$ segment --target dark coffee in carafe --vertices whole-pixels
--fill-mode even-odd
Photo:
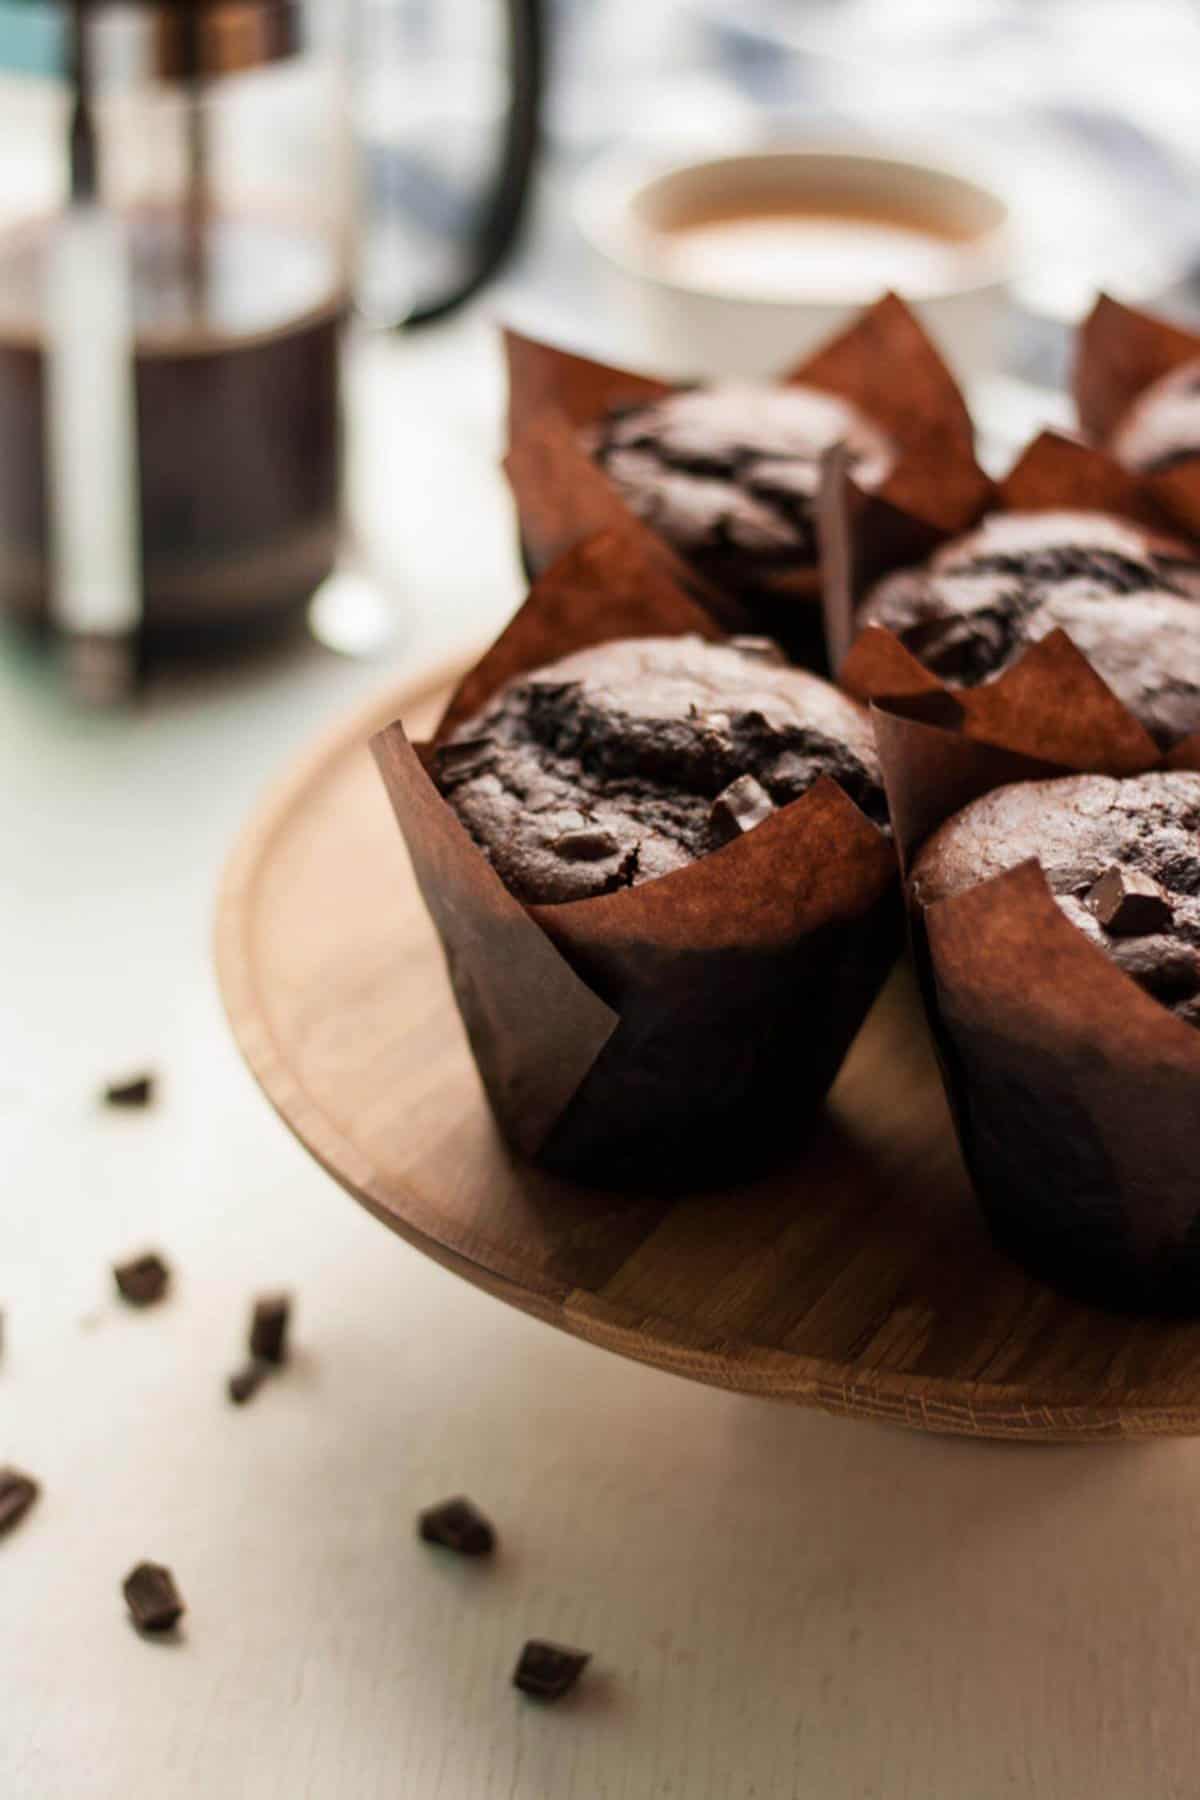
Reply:
[[[144,211],[128,220],[136,334],[135,373],[145,617],[151,634],[194,638],[267,627],[294,615],[333,566],[338,538],[341,459],[338,389],[339,343],[347,300],[329,243],[299,222],[219,215],[206,221],[202,259],[183,240],[184,224],[173,214]],[[51,602],[45,458],[45,357],[40,333],[46,256],[54,221],[40,220],[9,230],[0,240],[0,607],[33,620],[45,618]]]

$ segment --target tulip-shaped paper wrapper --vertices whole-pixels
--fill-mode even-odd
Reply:
[[[522,905],[509,893],[436,788],[431,773],[436,747],[506,682],[575,651],[621,637],[719,633],[711,617],[680,592],[637,532],[621,531],[582,543],[539,581],[513,622],[460,687],[430,744],[411,745],[398,723],[378,734],[372,746],[409,849],[417,880],[441,937],[453,990],[495,1117],[511,1145],[549,1168],[597,1184],[662,1188],[725,1178],[785,1153],[828,1088],[897,951],[901,917],[893,846],[829,778],[736,841],[663,878],[596,898],[557,905]]]
[[[1149,995],[1074,926],[1059,908],[1037,862],[1027,862],[978,886],[911,912],[914,951],[956,1127],[981,1205],[997,1242],[1034,1272],[1081,1297],[1124,1310],[1200,1314],[1200,1034]],[[950,721],[937,691],[875,706],[876,731],[899,847],[906,864],[935,827],[974,798],[1004,783],[1065,773],[1055,677],[1085,681],[1088,667],[1066,641],[1039,647],[1046,657],[1024,683],[1019,751],[987,741]],[[1134,766],[1114,747],[1136,743],[1135,722],[1127,715],[1124,735],[1117,727],[1118,703],[1111,696],[1108,729],[1100,729],[1091,766],[1129,774]],[[1200,750],[1194,740],[1170,756],[1170,766],[1200,768]],[[1152,744],[1138,768],[1162,766]],[[1103,710],[1097,706],[1092,723],[1103,728]]]

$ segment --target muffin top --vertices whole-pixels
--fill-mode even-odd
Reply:
[[[920,851],[911,876],[912,897],[923,907],[974,886],[1036,857],[1060,906],[1071,922],[1146,990],[1188,1023],[1200,1026],[1200,773],[1159,771],[1121,780],[1099,775],[1078,775],[999,788],[972,803],[940,828]]]
[[[1131,406],[1113,432],[1108,448],[1113,456],[1127,468],[1145,474],[1162,474],[1200,454],[1200,359],[1179,366],[1148,386]]]
[[[872,589],[859,615],[860,625],[875,624],[889,628],[925,666],[951,685],[972,687],[1004,671],[1027,645],[1061,628],[1160,745],[1170,745],[1200,726],[1200,560],[1185,544],[1100,512],[1061,512],[991,514],[976,530],[941,547],[925,566],[893,573]]]
[[[655,403],[613,412],[584,434],[587,445],[633,510],[683,553],[697,559],[732,556],[759,563],[818,561],[812,505],[818,487],[821,456],[836,443],[845,442],[854,476],[862,486],[877,486],[887,478],[895,458],[885,433],[849,404],[826,392],[802,386],[723,383],[678,390]]]
[[[786,664],[767,640],[736,638],[720,644],[690,636],[618,640],[574,654],[510,682],[438,749],[434,770],[440,790],[511,892],[525,903],[573,901],[659,878],[730,842],[829,774],[879,824],[887,816],[872,731],[864,710],[818,678]]]

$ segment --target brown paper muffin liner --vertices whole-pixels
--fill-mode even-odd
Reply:
[[[999,1245],[1039,1276],[1076,1295],[1121,1310],[1200,1314],[1200,1034],[1147,994],[1063,916],[1036,861],[1027,863],[965,892],[910,912],[920,982],[962,1150],[992,1234]],[[970,801],[1000,784],[1067,772],[1060,766],[979,741],[938,719],[939,695],[921,695],[873,709],[889,799],[905,863],[934,828]],[[1174,751],[1172,765],[1200,768],[1195,743],[1184,758]],[[1042,741],[1054,744],[1058,726],[1048,717]],[[1028,718],[1028,742],[1039,739],[1034,718]]]
[[[815,386],[850,402],[889,434],[899,455],[887,482],[861,499],[866,515],[916,517],[929,533],[955,533],[977,514],[991,485],[975,461],[971,420],[953,377],[912,313],[898,298],[888,295],[811,357],[780,376],[780,382]],[[505,465],[517,507],[523,554],[532,577],[584,538],[634,518],[623,497],[582,445],[580,431],[614,408],[651,402],[673,391],[672,385],[569,353],[509,331],[505,335],[509,382],[509,450]],[[650,526],[638,527],[668,554],[673,572],[727,630],[771,630],[799,660],[818,665],[823,661],[819,571],[805,565],[772,576],[770,594],[749,595],[711,582],[683,561]]]
[[[826,629],[839,685],[863,702],[936,694],[940,720],[953,724],[961,735],[1065,770],[1130,774],[1159,765],[1162,752],[1065,633],[1057,631],[1029,647],[1003,674],[972,688],[948,687],[924,667],[892,633],[874,625],[857,632],[852,621],[872,582],[913,559],[894,552],[901,528],[885,543],[864,534],[840,457],[833,455],[826,466],[819,517],[824,544]],[[1037,437],[994,493],[990,511],[1101,510],[1153,529],[1164,530],[1162,517],[1137,480],[1097,450],[1049,431]],[[1186,767],[1200,741],[1198,731],[1173,752]]]
[[[1101,447],[1110,445],[1128,412],[1147,387],[1183,364],[1200,359],[1200,335],[1102,295],[1079,330],[1072,380],[1074,399],[1083,431]],[[1138,477],[1142,489],[1170,527],[1200,537],[1200,458],[1200,454],[1169,470]]]
[[[587,539],[538,581],[511,625],[460,686],[430,744],[412,745],[398,722],[375,736],[372,747],[443,946],[453,990],[495,1118],[513,1147],[546,1166],[589,1184],[669,1188],[751,1172],[795,1143],[798,1115],[819,1104],[898,951],[903,920],[893,846],[833,781],[825,779],[743,838],[664,878],[602,897],[556,905],[523,906],[510,894],[436,789],[429,771],[435,747],[504,683],[553,659],[615,638],[692,632],[718,638],[714,621],[675,586],[635,532]]]

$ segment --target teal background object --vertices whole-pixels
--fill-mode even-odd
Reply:
[[[9,71],[34,76],[55,77],[65,70],[65,13],[60,6],[47,4],[42,0],[0,0],[0,71]]]

